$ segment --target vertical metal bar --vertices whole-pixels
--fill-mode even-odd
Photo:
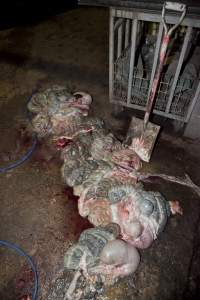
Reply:
[[[198,86],[195,93],[194,97],[189,107],[185,121],[186,122],[188,122],[190,118],[192,112],[196,103],[200,96],[200,82],[199,80]]]
[[[136,42],[137,32],[137,28],[138,20],[136,19],[135,18],[132,22],[131,42],[131,49],[130,58],[129,71],[128,86],[127,103],[129,104],[131,100],[132,84],[133,78],[133,74],[135,59]]]
[[[165,111],[165,104],[167,101],[166,100],[168,88],[169,88],[169,82],[165,82],[164,85],[165,83],[165,89],[162,90],[164,90],[163,95],[164,98],[161,106],[161,110],[163,110],[164,109]]]
[[[138,79],[139,80],[138,89],[140,92],[141,90],[141,89],[143,78],[141,74]]]
[[[162,39],[163,29],[163,25],[162,21],[159,25],[158,35],[157,38],[155,51],[153,64],[152,69],[150,81],[148,93],[148,97],[149,97],[153,81],[153,80],[155,76],[156,69],[158,61],[160,49]]]
[[[180,112],[180,115],[182,113],[182,114],[184,117],[184,109],[185,103],[183,107],[183,112],[182,112],[181,111],[181,107],[179,104],[179,103],[181,100],[181,98],[182,94],[186,79],[184,78],[182,82],[180,90],[178,96],[177,102],[175,108],[175,113],[176,113],[179,113],[180,110]],[[177,111],[177,107],[179,110],[178,109],[178,112]],[[180,108],[180,109],[179,109],[179,106]]]
[[[137,30],[137,42],[139,42],[141,38],[142,34],[142,28],[143,24],[141,20],[139,20]]]
[[[187,50],[188,45],[191,35],[192,31],[192,27],[188,27],[187,30],[184,40],[184,42],[181,51],[178,63],[175,74],[174,78],[170,92],[166,109],[167,114],[169,112],[174,95],[175,90],[182,66],[184,60],[185,54]]]
[[[180,86],[180,90],[178,94],[177,96],[176,94],[176,100],[174,104],[173,102],[174,108],[174,109],[172,113],[175,115],[176,115],[180,114],[181,110],[180,108],[180,113],[178,109],[179,107],[179,102],[181,98],[182,92],[184,86],[185,78]]]
[[[125,28],[125,50],[127,48],[129,44],[130,30],[130,19],[126,19]]]
[[[112,101],[113,95],[113,90],[114,72],[114,18],[112,12],[112,7],[110,10],[110,18],[109,23],[110,21],[109,28],[109,100]]]
[[[122,24],[118,27],[118,31],[117,44],[117,58],[120,57],[122,50],[122,32],[123,26]]]

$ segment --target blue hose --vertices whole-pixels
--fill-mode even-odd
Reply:
[[[0,173],[4,173],[11,169],[12,169],[20,165],[28,159],[32,154],[35,149],[37,144],[37,139],[35,135],[33,138],[33,142],[31,147],[20,159],[13,163],[12,163],[9,165],[5,167],[1,167],[0,169]]]
[[[16,245],[6,241],[2,240],[0,240],[0,246],[3,246],[14,250],[19,254],[27,259],[27,260],[31,266],[34,276],[35,282],[33,291],[32,296],[32,300],[36,300],[37,299],[38,285],[38,276],[36,267],[31,257],[27,254],[19,247]],[[31,148],[19,159],[15,162],[5,167],[0,168],[0,173],[4,173],[11,169],[12,169],[20,165],[28,159],[32,154],[36,147],[37,143],[37,138],[35,134],[33,137],[33,142]],[[36,92],[34,91],[29,98],[27,102],[27,104],[28,104],[32,97],[32,95]],[[28,112],[27,113],[27,117],[29,120],[30,122],[30,116]]]
[[[0,240],[0,246],[3,246],[14,250],[19,254],[27,259],[27,260],[31,266],[32,270],[34,274],[34,278],[35,282],[34,281],[34,286],[32,294],[32,300],[36,300],[37,299],[38,287],[38,275],[36,267],[31,257],[27,254],[20,248],[16,245],[6,241],[2,240]]]
[[[27,160],[31,156],[35,149],[37,144],[37,138],[35,134],[33,137],[33,140],[31,148],[19,159],[15,162],[5,167],[1,167],[0,169],[0,173],[4,173],[11,169],[12,169],[20,165]],[[36,91],[34,90],[28,100],[26,104],[28,104],[30,101],[33,95]],[[29,113],[27,110],[27,117],[30,122],[31,118]]]

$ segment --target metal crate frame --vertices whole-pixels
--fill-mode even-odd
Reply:
[[[150,12],[152,13],[136,10],[125,10],[111,7],[110,10],[110,23],[109,46],[109,96],[110,102],[116,104],[140,110],[145,110],[145,105],[140,105],[131,103],[131,98],[133,86],[133,76],[135,67],[134,67],[136,47],[137,31],[138,21],[146,21],[159,23],[159,26],[156,44],[153,64],[149,81],[148,91],[147,95],[149,95],[156,69],[159,57],[159,51],[163,34],[163,25],[161,21],[161,14]],[[188,105],[187,110],[184,116],[173,114],[170,110],[174,97],[182,66],[190,38],[192,34],[193,28],[200,28],[200,20],[196,18],[186,18],[183,20],[182,25],[187,27],[175,74],[170,90],[168,99],[167,100],[164,111],[154,108],[153,113],[187,123],[188,122],[195,105],[200,96],[200,81],[198,80],[197,88],[193,97]],[[115,70],[114,70],[116,61],[114,58],[117,51],[117,59],[119,59],[122,52],[122,25],[125,20],[125,36],[124,40],[125,47],[127,47],[130,33],[131,30],[130,58],[128,79],[127,86],[127,91],[123,98],[121,97],[117,97],[114,92],[115,88],[114,87],[115,83],[114,78]],[[177,23],[178,17],[174,15],[167,15],[166,20],[167,24],[173,24]],[[117,43],[114,41],[116,29],[117,31]],[[130,25],[127,26],[128,23],[133,23]]]

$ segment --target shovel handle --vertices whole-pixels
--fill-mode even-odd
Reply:
[[[174,30],[180,25],[184,18],[186,13],[186,7],[184,4],[168,2],[165,2],[163,6],[162,13],[162,20],[165,32],[162,40],[159,58],[159,64],[152,84],[151,91],[149,97],[147,101],[146,112],[144,118],[144,130],[146,130],[150,115],[156,96],[157,89],[158,87],[165,61],[168,45],[169,45],[170,37]],[[168,30],[168,28],[165,19],[165,15],[166,9],[169,10],[177,11],[182,12],[181,16],[179,20],[173,27]]]
[[[164,64],[164,63],[166,56],[167,48],[170,40],[170,36],[168,34],[164,34],[164,35],[161,46],[159,60],[159,65],[157,69],[156,74],[153,81],[149,98],[147,102],[146,111],[144,119],[144,129],[145,131],[149,120],[150,115],[153,105],[154,101],[156,97],[156,94],[160,79]]]
[[[164,27],[165,33],[166,35],[167,33],[170,37],[173,32],[182,22],[186,14],[186,5],[181,3],[173,2],[165,2],[163,6],[162,13],[162,22]],[[167,23],[166,25],[165,14],[166,10],[168,10],[176,12],[180,12],[182,13],[177,23],[169,29],[168,28]]]

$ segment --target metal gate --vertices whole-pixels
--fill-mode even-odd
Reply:
[[[134,11],[110,8],[109,66],[109,94],[110,102],[141,110],[145,110],[146,103],[151,87],[159,57],[159,51],[162,39],[163,31],[163,26],[160,15],[156,13],[152,13],[135,10]],[[174,35],[170,47],[169,53],[164,72],[160,81],[153,113],[184,122],[188,122],[194,106],[200,95],[199,69],[198,62],[191,64],[191,52],[194,45],[194,39],[197,39],[199,35],[200,21],[196,18],[188,18],[186,17]],[[167,15],[165,21],[169,24],[176,24],[178,16],[172,15]]]

